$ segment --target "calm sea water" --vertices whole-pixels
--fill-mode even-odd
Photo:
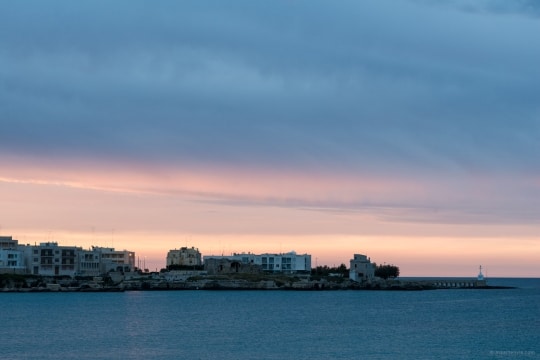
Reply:
[[[493,279],[490,284],[515,285],[521,288],[509,290],[365,291],[298,292],[294,291],[182,291],[103,293],[1,293],[0,334],[0,359],[9,359],[279,359],[540,359],[540,279]]]

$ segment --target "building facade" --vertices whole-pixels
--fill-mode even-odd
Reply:
[[[127,250],[118,251],[113,248],[93,247],[89,250],[85,250],[77,246],[61,246],[56,242],[44,242],[37,245],[21,245],[10,236],[0,236],[0,273],[12,273],[29,274],[45,276],[96,276],[105,274],[111,271],[128,272],[135,270],[135,253]]]
[[[18,240],[13,239],[11,236],[0,236],[0,273],[11,273],[24,274],[26,270],[24,259],[24,252],[19,249]]]
[[[78,254],[78,271],[77,275],[82,276],[98,276],[104,273],[101,258],[101,253],[96,249],[91,249],[89,250],[80,250]]]
[[[311,272],[311,255],[307,254],[298,255],[294,251],[292,252],[279,254],[273,254],[267,253],[263,254],[241,253],[228,256],[204,256],[205,268],[208,259],[225,259],[230,261],[230,264],[248,264],[260,266],[261,270],[266,272],[281,273],[286,273]]]
[[[124,250],[116,250],[113,248],[109,248],[92,246],[92,251],[96,252],[100,254],[100,258],[101,268],[102,273],[106,273],[112,271],[127,272],[131,272],[135,270],[135,253],[130,251]]]
[[[350,266],[349,277],[351,280],[359,282],[370,281],[374,279],[374,274],[375,270],[374,266],[366,255],[360,254],[354,254],[354,258],[350,260]]]
[[[0,273],[11,273],[22,274],[26,273],[26,268],[24,262],[24,252],[19,250],[11,249],[0,249]]]
[[[13,239],[12,236],[0,236],[0,249],[16,249],[18,246],[18,240]]]
[[[198,266],[202,265],[201,254],[198,249],[193,247],[192,248],[182,247],[179,249],[170,250],[167,255],[166,261],[166,265],[169,266],[173,265],[180,266],[187,266],[185,267],[194,266]]]
[[[57,242],[45,242],[32,246],[33,245],[22,246],[24,249],[26,265],[27,270],[30,274],[48,276],[67,276],[74,277],[77,273],[77,252],[83,249],[75,246],[59,246]]]
[[[224,275],[237,273],[248,274],[258,274],[262,272],[262,267],[253,263],[245,263],[238,260],[233,260],[226,258],[220,257],[214,258],[210,257],[205,259],[204,264],[204,269],[208,275]]]

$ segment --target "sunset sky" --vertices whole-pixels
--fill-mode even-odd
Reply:
[[[403,276],[475,276],[481,263],[490,276],[540,276],[540,6],[537,1],[469,0],[368,0],[318,1],[314,0],[236,1],[0,1],[0,235],[12,236],[24,244],[56,240],[60,245],[107,246],[135,251],[151,270],[163,268],[168,249],[196,246],[204,255],[240,252],[295,252],[311,254],[313,266],[347,264],[354,253],[368,254],[373,262],[398,264]]]

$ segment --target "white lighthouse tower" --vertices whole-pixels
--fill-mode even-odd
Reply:
[[[477,280],[480,281],[484,281],[484,276],[482,272],[482,267],[480,264],[479,269],[479,273],[477,277]]]

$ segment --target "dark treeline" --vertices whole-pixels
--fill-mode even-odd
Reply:
[[[375,263],[375,271],[374,275],[385,280],[389,278],[395,278],[399,277],[400,272],[399,267],[398,267],[394,265],[378,265],[378,267]]]
[[[318,266],[314,268],[312,268],[311,273],[312,275],[327,276],[330,274],[339,274],[345,276],[343,277],[348,277],[349,271],[349,270],[345,264],[341,264],[340,266],[336,267],[329,267],[325,265],[323,266]]]
[[[180,270],[190,270],[195,271],[193,270],[202,271],[204,270],[204,266],[202,265],[168,265],[166,268],[161,270],[163,273],[164,269],[165,271]]]
[[[328,276],[331,274],[339,274],[347,278],[349,274],[349,270],[345,264],[341,264],[341,265],[337,267],[319,266],[312,268],[311,273],[312,275],[321,276]],[[384,279],[395,278],[399,277],[400,273],[399,267],[392,265],[379,265],[373,264],[375,269],[374,276]]]

